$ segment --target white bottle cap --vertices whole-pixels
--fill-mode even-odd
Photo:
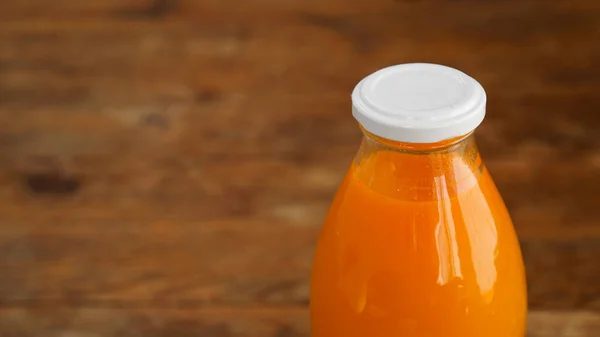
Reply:
[[[482,86],[475,80],[462,72],[455,69],[440,65],[421,63],[412,63],[393,66],[378,71],[363,79],[355,88],[352,94],[353,116],[367,131],[377,136],[391,140],[410,143],[433,143],[465,135],[474,130],[482,121],[485,115],[486,95]]]

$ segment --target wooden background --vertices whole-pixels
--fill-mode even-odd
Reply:
[[[477,132],[481,150],[511,211],[521,240],[528,272],[530,300],[529,337],[600,337],[600,1],[590,0],[150,0],[0,0],[0,336],[34,337],[175,337],[308,336],[308,278],[315,239],[330,200],[359,143],[360,133],[350,114],[350,92],[359,79],[378,68],[402,62],[423,61],[452,65],[479,79],[489,93],[488,117]]]

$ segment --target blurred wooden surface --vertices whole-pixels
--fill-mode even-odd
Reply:
[[[148,336],[274,336],[308,336],[308,278],[314,241],[332,194],[358,146],[360,133],[350,114],[349,93],[358,80],[378,68],[397,63],[419,61],[449,64],[479,79],[489,92],[488,118],[477,131],[481,150],[511,211],[523,245],[528,274],[531,311],[529,337],[600,337],[600,2],[593,0],[459,0],[359,0],[85,0],[0,1],[0,336]]]

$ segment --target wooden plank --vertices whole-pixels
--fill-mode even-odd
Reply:
[[[169,14],[174,8],[176,1],[166,0],[116,0],[100,1],[96,0],[82,2],[70,0],[55,1],[41,0],[35,1],[3,1],[0,5],[0,18],[16,19],[35,18],[54,19],[58,20],[75,16],[84,17],[112,16],[119,17],[119,16],[133,18],[137,17],[150,19],[159,18]]]
[[[307,310],[303,308],[249,309],[117,309],[91,308],[64,309],[0,309],[0,335],[10,337],[60,337],[67,336],[80,337],[107,336],[184,337],[190,336],[233,337],[255,336],[274,337],[294,337],[309,336],[309,320]],[[600,327],[600,314],[589,312],[575,312],[571,313],[538,311],[534,311],[529,314],[527,337],[596,337]]]
[[[313,162],[302,163],[295,160],[247,159],[221,161],[199,158],[182,157],[134,158],[119,160],[119,155],[112,159],[109,155],[87,158],[83,155],[72,160],[53,157],[33,157],[21,166],[7,172],[2,177],[3,188],[2,219],[7,221],[27,218],[33,220],[49,219],[67,221],[77,219],[101,219],[119,221],[128,219],[147,220],[193,220],[202,221],[218,219],[265,219],[287,208],[303,209],[316,216],[309,216],[298,221],[315,224],[320,222],[344,171],[351,161],[351,155],[334,156],[325,153],[308,159]],[[328,164],[324,165],[315,164],[321,159]],[[300,184],[295,188],[290,188],[291,183]]]
[[[280,11],[262,16],[250,15],[230,9],[227,21],[220,20],[219,12],[214,9],[200,10],[190,20],[169,20],[153,23],[118,21],[107,25],[104,20],[60,21],[42,21],[37,24],[4,22],[0,33],[11,40],[2,43],[12,45],[21,57],[43,57],[49,53],[58,53],[55,62],[77,73],[79,68],[112,65],[104,70],[123,75],[142,72],[147,77],[162,69],[163,76],[202,77],[215,81],[230,83],[229,73],[242,68],[249,79],[262,75],[263,88],[289,93],[300,88],[307,94],[331,93],[340,81],[351,84],[368,72],[387,64],[420,59],[450,64],[464,69],[481,80],[489,90],[522,95],[531,92],[548,94],[552,89],[572,92],[574,81],[594,81],[593,60],[600,47],[585,42],[598,38],[598,9],[553,4],[534,11],[532,3],[527,1],[481,5],[481,16],[464,15],[464,6],[473,6],[472,3],[457,4],[428,2],[397,6],[387,1],[362,14],[354,13],[325,14],[306,10]],[[411,5],[439,19],[434,27],[414,14]],[[572,52],[557,59],[553,55],[561,48],[568,48]],[[267,79],[280,80],[275,88]],[[162,61],[160,66],[151,66],[157,59]],[[212,55],[222,58],[210,63]],[[230,84],[226,89],[231,92],[235,86]],[[286,81],[278,79],[284,72]],[[571,76],[568,84],[563,76]],[[586,83],[578,83],[583,91]],[[358,13],[360,7],[351,7]],[[591,1],[578,1],[587,5]],[[503,49],[499,58],[499,45]],[[87,68],[80,71],[85,76]]]
[[[576,312],[570,313],[534,311],[529,313],[528,326],[528,337],[571,337],[569,336],[578,337],[582,336],[591,337],[597,336],[600,329],[600,315],[596,312]]]
[[[75,309],[47,308],[49,309],[0,309],[0,335],[8,337],[92,337],[96,336],[115,337],[190,337],[195,336],[228,337],[262,336],[267,337],[292,337],[309,336],[308,315],[307,310],[303,308],[249,309],[226,308],[222,309],[134,309],[79,308]]]
[[[113,221],[140,220],[148,221],[163,220],[179,221],[244,220],[268,221],[272,219],[315,226],[320,224],[339,182],[350,163],[355,148],[335,150],[325,148],[311,153],[283,154],[276,158],[250,156],[230,157],[200,157],[185,155],[180,148],[155,143],[148,152],[123,150],[126,146],[114,139],[85,136],[69,141],[64,134],[45,137],[30,137],[14,147],[13,157],[5,150],[0,172],[0,218],[5,228],[12,222],[74,221],[101,220]],[[600,236],[596,220],[600,217],[597,192],[600,187],[600,180],[595,167],[584,163],[586,157],[561,164],[552,164],[553,155],[545,159],[534,155],[540,148],[520,151],[515,158],[491,162],[492,172],[497,173],[496,180],[507,202],[518,232],[524,238],[543,237],[557,241]],[[139,149],[143,149],[144,138],[139,138]],[[287,215],[288,211],[302,216]]]
[[[477,7],[485,9],[497,9],[499,13],[529,9],[540,4],[540,0],[506,0],[483,3],[476,0],[468,0],[450,4],[443,0],[428,0],[415,3],[411,1],[399,1],[392,3],[381,0],[374,0],[368,5],[358,0],[331,0],[326,3],[316,0],[288,0],[284,1],[270,0],[254,0],[249,4],[234,3],[230,1],[206,0],[201,1],[187,0],[91,0],[84,2],[73,0],[51,1],[45,0],[35,1],[5,1],[0,4],[0,15],[12,19],[36,18],[53,19],[59,19],[67,17],[81,17],[86,18],[101,17],[105,19],[115,18],[157,20],[172,17],[179,17],[204,11],[237,13],[243,11],[253,11],[260,12],[274,8],[279,10],[296,11],[304,9],[309,9],[326,13],[344,13],[362,11],[372,11],[384,6],[395,8],[453,8]],[[548,0],[543,2],[545,8],[559,8],[566,11],[571,10],[598,9],[597,2],[586,0],[575,0],[567,2],[556,0]]]
[[[195,306],[213,304],[242,304],[263,303],[306,304],[308,297],[308,279],[313,248],[318,228],[283,224],[273,221],[256,223],[228,223],[224,222],[206,223],[141,222],[133,224],[113,223],[57,223],[38,226],[12,225],[0,233],[0,249],[3,257],[0,261],[0,303],[5,306],[42,304],[46,302],[59,304],[89,305],[122,303],[148,307],[170,305]]]
[[[596,248],[600,242],[597,237],[586,239],[581,239],[570,243],[564,242],[547,242],[537,239],[526,239],[521,241],[527,275],[529,308],[592,308],[596,310],[600,309],[600,269],[597,264],[600,256],[600,249]]]
[[[66,303],[79,306],[133,305],[144,307],[221,305],[244,304],[296,305],[308,303],[308,284],[313,251],[319,229],[316,221],[306,220],[318,215],[309,208],[291,208],[278,210],[271,214],[271,220],[253,221],[174,222],[170,221],[136,222],[114,222],[44,221],[37,224],[19,222],[5,223],[0,228],[0,296],[0,304],[6,306],[62,305]],[[564,309],[581,308],[600,309],[598,282],[600,272],[597,263],[600,252],[600,236],[583,240],[547,240],[536,237],[521,238],[528,276],[531,308],[553,308]],[[276,219],[276,214],[289,220]]]

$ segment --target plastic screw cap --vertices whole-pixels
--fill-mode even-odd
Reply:
[[[397,65],[382,69],[364,78],[355,88],[352,94],[353,116],[365,130],[377,136],[391,140],[410,143],[433,143],[465,135],[474,130],[482,121],[485,115],[486,99],[485,90],[476,80],[458,70],[446,66],[423,63],[412,63]]]

